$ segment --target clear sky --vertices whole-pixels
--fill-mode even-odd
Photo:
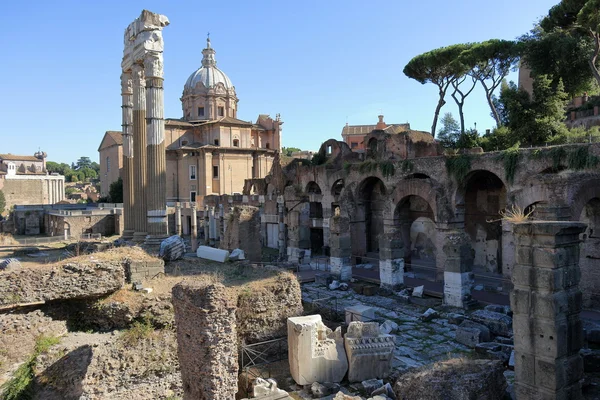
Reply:
[[[255,121],[259,113],[274,115],[280,112],[283,122],[283,145],[315,150],[328,138],[339,138],[344,124],[375,124],[379,113],[384,114],[386,123],[410,123],[413,129],[429,131],[437,98],[434,85],[422,85],[402,74],[403,67],[413,56],[435,48],[456,43],[481,41],[491,38],[513,39],[529,30],[559,0],[505,0],[501,2],[485,2],[480,0],[380,1],[335,0],[273,1],[104,1],[8,1],[3,5],[0,74],[2,80],[0,102],[0,153],[31,155],[40,148],[48,153],[48,160],[71,163],[82,155],[98,160],[97,149],[106,130],[121,130],[120,65],[125,27],[137,17],[143,8],[166,15],[171,24],[164,29],[165,117],[176,118],[182,117],[180,98],[186,78],[199,67],[209,30],[219,68],[229,76],[239,97],[238,119]],[[483,91],[475,91],[465,102],[466,125],[483,131],[493,125]],[[449,97],[442,113],[451,112],[458,117],[454,102]]]

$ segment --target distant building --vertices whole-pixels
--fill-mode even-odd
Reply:
[[[395,134],[410,131],[410,123],[398,124],[386,124],[383,120],[384,116],[379,114],[378,118],[379,120],[377,124],[369,125],[349,125],[347,122],[342,130],[341,134],[344,142],[354,151],[364,151],[366,147],[363,139],[374,130],[380,130],[386,133]]]
[[[301,151],[293,152],[291,155],[291,157],[299,159],[304,159],[311,160],[316,152],[314,151],[307,150],[303,150]]]
[[[281,150],[281,121],[278,114],[274,119],[268,115],[260,114],[254,123],[238,119],[237,108],[238,99],[235,88],[227,75],[216,66],[215,51],[207,39],[207,45],[203,52],[202,64],[186,81],[181,99],[183,112],[183,119],[165,119],[166,172],[167,176],[167,202],[202,201],[203,196],[214,194],[229,194],[242,192],[245,179],[263,178],[269,173],[276,152]],[[100,146],[101,195],[107,194],[110,183],[118,179],[116,171],[122,167],[122,142],[117,137],[121,132],[106,132]]]
[[[100,179],[100,195],[104,197],[108,196],[111,183],[117,181],[120,176],[121,178],[123,144],[121,131],[107,131],[104,136],[98,150],[101,156],[99,177]]]
[[[7,210],[16,205],[45,204],[54,204],[59,202],[65,198],[64,191],[64,187],[65,180],[64,176],[56,174],[48,174],[46,167],[46,153],[42,152],[37,152],[32,156],[25,156],[9,154],[0,154],[0,187],[5,197]]]

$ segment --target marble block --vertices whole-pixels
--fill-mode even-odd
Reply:
[[[375,319],[375,312],[374,308],[362,305],[356,305],[350,306],[345,308],[345,319],[346,325],[349,325],[352,321],[371,322]]]
[[[312,315],[299,317],[288,318],[287,322],[288,330],[288,351],[290,370],[293,379],[300,385],[305,385],[317,382],[325,382],[340,383],[349,368],[340,327],[333,331],[324,325],[320,315]]]
[[[370,379],[381,379],[387,377],[390,373],[392,369],[392,363],[395,346],[395,339],[394,335],[384,334],[380,334],[379,324],[375,322],[352,322],[349,326],[344,341],[349,364],[348,377],[348,382],[361,382]]]

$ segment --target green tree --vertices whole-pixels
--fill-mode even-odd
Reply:
[[[83,180],[89,181],[89,180],[97,178],[97,174],[95,170],[89,167],[84,167],[77,171],[81,174],[83,174],[84,178]]]
[[[66,177],[70,176],[73,172],[71,168],[68,164],[64,163],[58,163],[50,161],[46,161],[46,168],[48,172],[53,173],[57,173]]]
[[[96,176],[99,175],[100,171],[100,167],[99,163],[95,162],[92,162],[90,166],[90,168],[94,170],[96,172]]]
[[[450,46],[436,49],[416,56],[407,63],[402,72],[410,78],[414,79],[422,84],[433,83],[438,89],[439,98],[435,111],[431,130],[431,134],[435,136],[437,123],[440,111],[445,103],[445,96],[452,82],[463,76],[466,72],[463,64],[456,62],[460,53],[464,51],[468,45],[460,44]]]
[[[588,35],[592,38],[594,44],[588,60],[591,71],[599,86],[600,86],[600,73],[598,69],[597,63],[600,52],[600,0],[588,0],[577,15],[577,23],[587,30]]]
[[[73,168],[73,169],[78,170],[85,168],[90,168],[92,164],[92,163],[89,157],[80,157],[77,161],[77,162]]]
[[[463,64],[470,67],[469,75],[475,80],[479,81],[483,87],[492,115],[496,122],[497,126],[501,126],[501,121],[495,106],[493,99],[493,95],[496,90],[504,79],[515,66],[519,58],[520,47],[516,42],[505,40],[494,39],[474,44],[460,55],[460,59]]]
[[[454,148],[459,137],[461,133],[460,127],[458,122],[451,113],[445,113],[441,119],[440,122],[442,126],[437,133],[437,140],[443,147],[448,148]]]
[[[6,206],[6,201],[5,196],[2,190],[0,190],[0,216],[3,212],[4,213]]]
[[[292,153],[301,151],[301,149],[300,148],[292,147],[282,147],[282,154],[289,157],[290,156],[292,156]]]
[[[123,203],[123,182],[121,177],[119,177],[118,180],[111,183],[109,189],[109,198],[111,202],[116,203]]]
[[[456,142],[455,147],[460,149],[465,148],[471,148],[479,146],[479,142],[480,140],[479,135],[477,130],[472,128],[464,132],[461,132],[457,141]]]

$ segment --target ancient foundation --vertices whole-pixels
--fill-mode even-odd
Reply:
[[[515,392],[518,399],[580,399],[583,374],[583,362],[579,353],[583,340],[582,324],[579,316],[582,305],[582,295],[578,286],[580,278],[579,261],[579,234],[585,230],[583,223],[538,221],[514,225],[517,255],[512,277],[514,288],[511,294],[511,306],[514,313],[513,317],[515,356]]]
[[[234,399],[238,388],[237,382],[238,368],[237,342],[235,308],[235,300],[229,297],[223,285],[194,282],[182,282],[173,287],[172,300],[174,307],[177,330],[178,355],[181,371],[184,390],[184,399],[197,400]]]
[[[379,241],[380,251],[379,255],[380,259],[379,264],[381,287],[396,290],[400,288],[404,282],[404,246],[398,233],[392,232],[390,233],[382,234]]]

